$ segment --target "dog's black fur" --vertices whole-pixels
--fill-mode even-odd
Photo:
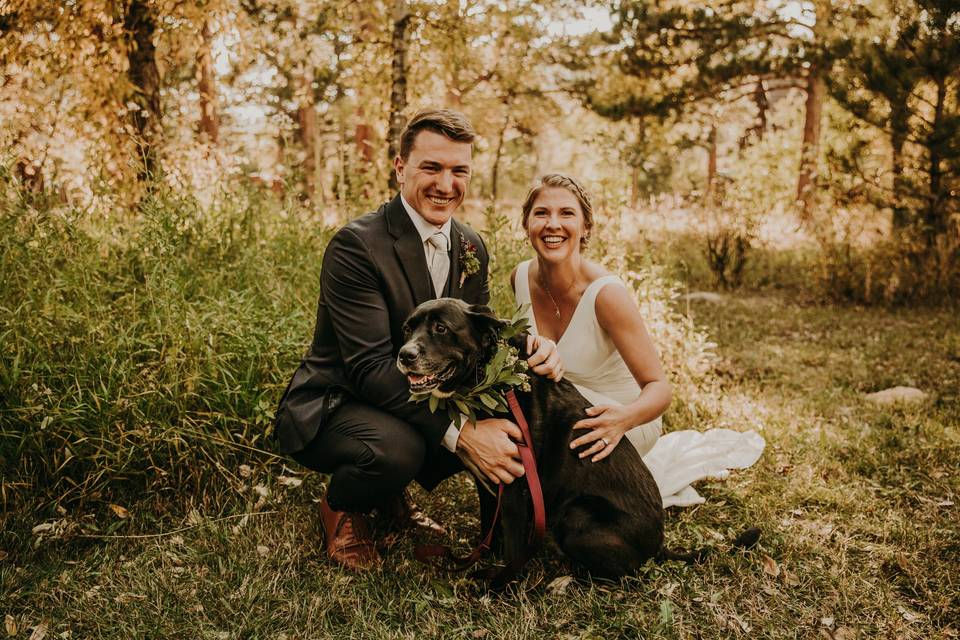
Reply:
[[[578,565],[597,576],[611,578],[632,574],[650,558],[691,560],[695,558],[664,550],[664,511],[658,487],[636,450],[624,441],[604,460],[594,463],[587,457],[580,459],[569,443],[584,432],[574,433],[572,426],[583,417],[590,404],[566,379],[558,383],[530,373],[531,392],[516,392],[530,428],[548,519],[547,526],[559,548]],[[471,388],[480,379],[504,322],[496,318],[488,307],[445,298],[422,303],[409,317],[404,328],[406,342],[399,352],[398,367],[411,377],[412,389],[446,395],[458,388]],[[519,480],[506,487],[502,508],[503,557],[508,563],[523,552],[533,515],[525,481]],[[525,335],[511,341],[525,358]]]

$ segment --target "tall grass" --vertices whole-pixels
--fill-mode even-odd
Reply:
[[[233,457],[270,459],[268,433],[277,393],[303,349],[314,309],[320,254],[330,232],[305,215],[290,215],[253,194],[225,198],[220,204],[204,211],[192,198],[161,191],[144,200],[137,210],[106,212],[61,209],[7,187],[0,199],[0,322],[3,338],[0,365],[0,450],[6,507],[32,495],[55,501],[84,500],[123,488],[139,491],[162,488],[199,488]]]

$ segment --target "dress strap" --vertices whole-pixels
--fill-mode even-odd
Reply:
[[[626,288],[625,284],[617,275],[612,275],[603,276],[595,280],[589,284],[582,295],[580,304],[591,309],[595,308],[596,299],[600,292],[607,284],[614,283]]]
[[[515,292],[515,297],[518,304],[531,304],[531,296],[529,286],[529,278],[528,274],[530,264],[533,260],[527,260],[518,264],[514,282]]]

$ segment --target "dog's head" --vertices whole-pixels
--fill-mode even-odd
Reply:
[[[411,391],[418,393],[430,392],[441,397],[450,396],[458,387],[475,384],[478,367],[486,363],[492,355],[499,331],[506,323],[496,317],[490,309],[483,305],[471,305],[455,298],[441,298],[423,303],[415,309],[406,321],[403,328],[405,341],[398,354],[397,367],[407,376]]]

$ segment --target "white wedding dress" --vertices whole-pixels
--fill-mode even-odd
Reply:
[[[703,432],[689,430],[674,432],[661,436],[663,422],[658,418],[652,422],[635,427],[626,433],[626,438],[639,452],[658,485],[666,507],[700,504],[705,500],[690,486],[696,481],[707,478],[721,479],[729,476],[729,469],[744,469],[755,463],[764,449],[765,440],[754,431],[741,432],[725,429],[713,429]],[[599,325],[595,311],[595,302],[598,294],[606,285],[625,286],[617,276],[609,275],[591,282],[585,290],[565,331],[557,343],[566,378],[594,405],[631,403],[640,395],[641,389],[607,333]],[[529,305],[527,313],[531,332],[537,334],[537,324],[531,301],[529,282],[529,269],[532,259],[518,265],[515,281],[515,298],[519,305]]]

